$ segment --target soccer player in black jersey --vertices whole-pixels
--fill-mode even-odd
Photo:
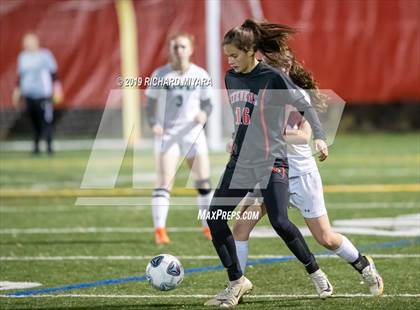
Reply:
[[[258,184],[261,190],[270,222],[277,233],[310,274],[317,272],[323,277],[324,289],[323,298],[331,295],[332,289],[325,275],[320,269],[313,255],[308,248],[303,237],[296,226],[287,217],[288,196],[288,175],[287,150],[282,131],[286,103],[290,104],[302,112],[311,126],[315,138],[314,142],[316,147],[320,152],[319,160],[325,160],[329,154],[324,133],[315,110],[304,98],[297,88],[284,73],[256,59],[257,50],[265,53],[276,52],[286,47],[286,41],[289,35],[294,33],[294,29],[284,25],[264,23],[257,23],[247,19],[241,26],[233,28],[225,34],[223,44],[224,52],[232,69],[226,73],[225,81],[235,120],[234,139],[230,158],[209,209],[211,215],[232,211],[247,193]],[[243,276],[237,257],[234,239],[225,217],[215,217],[208,220],[213,239],[214,246],[227,272],[230,281],[228,287],[204,305],[232,307],[238,303],[241,297],[252,289],[252,283]]]
[[[311,136],[311,128],[299,112],[292,111],[289,115],[284,133],[285,140],[288,144],[289,178],[289,200],[291,205],[299,209],[312,235],[318,243],[333,252],[353,267],[361,276],[373,296],[383,295],[384,283],[377,269],[372,257],[362,255],[359,251],[346,236],[334,231],[331,226],[324,201],[322,180],[308,142]],[[264,55],[264,61],[286,73],[297,86],[302,87],[301,91],[318,112],[326,111],[326,103],[319,90],[317,83],[312,74],[296,59],[292,48],[278,53]],[[251,232],[261,217],[265,215],[265,207],[258,198],[258,190],[247,194],[241,204],[240,213],[245,215],[236,220],[232,230],[235,241],[238,258],[244,275],[248,256],[248,241]],[[316,286],[318,294],[324,293],[317,284],[319,279],[316,273],[310,276]],[[254,212],[259,214],[259,219],[250,219],[244,212]]]

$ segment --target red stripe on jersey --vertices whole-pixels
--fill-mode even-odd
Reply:
[[[269,152],[270,146],[268,136],[267,128],[265,120],[264,111],[264,103],[266,88],[264,88],[261,98],[261,102],[260,103],[261,107],[260,108],[260,120],[264,136],[265,148],[265,159],[268,159]]]

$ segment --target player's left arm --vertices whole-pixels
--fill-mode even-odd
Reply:
[[[309,104],[304,98],[305,97],[301,97],[292,103],[299,111],[303,111],[305,117],[309,123],[312,129],[314,135],[314,139],[315,149],[320,152],[319,157],[319,161],[324,161],[328,156],[328,147],[326,143],[326,136],[320,121],[316,112],[312,105]]]
[[[205,87],[201,89],[200,100],[200,111],[197,115],[195,119],[196,122],[203,125],[205,124],[213,109],[213,106],[211,100],[211,87]],[[207,73],[205,75],[204,73],[204,78],[210,79],[210,78]]]
[[[203,125],[205,124],[208,118],[212,111],[212,105],[210,99],[205,99],[207,100],[201,100],[200,103],[200,111],[197,115],[195,119],[196,122]]]

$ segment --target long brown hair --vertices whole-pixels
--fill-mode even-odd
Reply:
[[[232,44],[233,45],[240,50],[247,52],[251,50],[255,52],[258,50],[264,54],[278,52],[284,50],[287,46],[287,40],[292,34],[296,33],[296,29],[282,24],[277,24],[264,22],[258,23],[250,19],[246,19],[242,25],[231,29],[225,35],[222,45]]]
[[[276,58],[278,64],[271,64],[277,67],[289,69],[289,76],[294,83],[298,86],[304,89],[309,91],[309,95],[313,104],[315,108],[318,112],[325,112],[327,108],[326,100],[327,98],[320,93],[318,83],[315,79],[312,73],[303,66],[300,62],[296,60],[294,51],[289,47],[282,53],[280,51],[278,59]]]
[[[240,50],[247,52],[251,50],[255,52],[260,51],[264,56],[269,64],[278,68],[290,68],[289,75],[293,82],[298,86],[306,90],[310,90],[309,94],[316,110],[322,113],[326,108],[325,98],[320,94],[318,84],[311,72],[305,69],[302,64],[295,59],[295,55],[292,49],[287,44],[290,37],[296,33],[297,29],[291,27],[283,24],[279,24],[264,22],[256,22],[250,19],[246,19],[242,25],[231,29],[225,35],[222,45],[231,44]]]

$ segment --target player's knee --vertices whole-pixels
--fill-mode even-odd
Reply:
[[[156,198],[161,197],[169,199],[170,197],[170,191],[164,188],[155,188],[152,193],[152,198]]]
[[[200,195],[206,195],[210,193],[211,191],[211,189],[206,189],[198,188],[197,190]]]
[[[276,219],[278,220],[272,221],[272,225],[276,232],[282,237],[285,235],[286,235],[290,228],[291,224],[291,222],[287,219]]]
[[[202,180],[196,181],[196,188],[200,195],[206,195],[210,193],[212,189],[211,188],[211,183],[210,179],[206,179]]]
[[[242,221],[237,221],[234,226],[233,229],[233,235],[235,240],[241,241],[245,241],[249,239],[250,231],[248,226],[247,228],[246,222]]]
[[[274,228],[283,231],[287,231],[289,229],[290,225],[290,221],[287,219],[278,219],[272,223]]]

